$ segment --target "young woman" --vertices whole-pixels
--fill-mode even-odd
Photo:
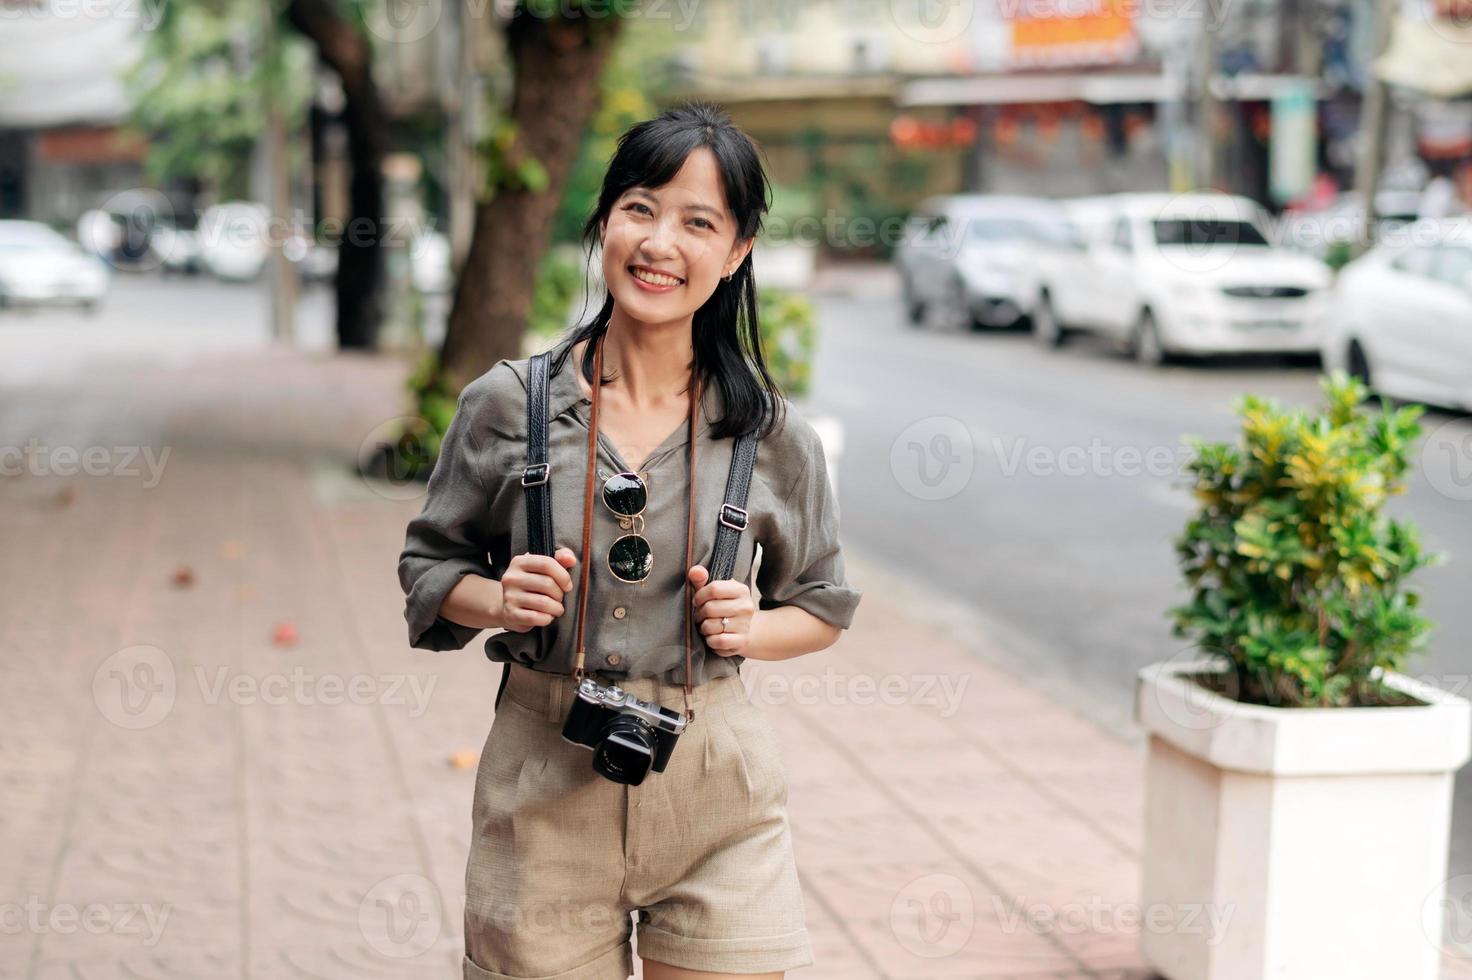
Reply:
[[[783,660],[827,648],[849,624],[862,593],[847,584],[821,442],[776,389],[763,360],[750,252],[767,207],[767,182],[755,145],[717,107],[696,104],[672,109],[622,135],[585,233],[589,246],[599,245],[607,295],[597,315],[556,344],[550,368],[548,474],[556,549],[553,555],[529,554],[525,491],[529,359],[502,361],[465,388],[399,564],[412,646],[456,650],[487,628],[486,654],[508,670],[476,779],[465,913],[466,979],[622,980],[631,975],[633,931],[647,980],[781,975],[812,962],[787,815],[787,786],[780,749],[767,717],[749,700],[738,670],[744,659]],[[632,785],[595,772],[589,748],[561,737],[577,691],[580,638],[586,676],[690,717],[665,768]],[[760,435],[732,579],[711,581],[709,569],[736,436]],[[758,603],[749,584],[758,544]]]

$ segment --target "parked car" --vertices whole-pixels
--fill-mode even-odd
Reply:
[[[1275,241],[1279,244],[1326,261],[1336,247],[1350,245],[1359,237],[1364,211],[1359,195],[1353,191],[1340,194],[1328,207],[1316,210],[1300,210],[1285,214],[1279,222]],[[1388,233],[1393,232],[1417,220],[1421,194],[1417,191],[1386,189],[1375,194],[1376,225],[1372,230],[1374,241],[1380,241]]]
[[[411,276],[415,290],[423,294],[446,294],[453,289],[453,276],[451,266],[451,246],[449,240],[443,233],[436,231],[425,231],[412,238],[409,248]]]
[[[1037,295],[1031,307],[1030,319],[1034,338],[1045,347],[1060,346],[1073,326],[1092,324],[1102,293],[1114,287],[1102,274],[1091,243],[1106,236],[1117,211],[1107,197],[1074,198],[1060,203],[1057,221],[1051,226],[1057,230],[1034,249]]]
[[[154,228],[150,243],[151,252],[164,274],[196,275],[203,270],[203,263],[198,236],[195,231],[180,228],[173,224],[161,222]]]
[[[1322,355],[1326,369],[1342,369],[1356,375],[1383,395],[1472,411],[1472,218],[1418,223],[1404,244],[1383,244],[1342,268],[1334,287],[1329,328],[1324,339]]]
[[[977,195],[952,195],[926,199],[912,215],[894,258],[900,274],[905,307],[910,322],[921,325],[931,309],[940,311],[948,322],[972,327],[1009,326],[1024,321],[1032,312],[1040,291],[1036,265],[1038,252],[1068,248],[1070,234],[1064,213],[1055,202],[1036,198]]]
[[[1320,261],[1270,244],[1266,214],[1248,198],[1214,193],[1128,194],[1079,200],[1070,206],[1070,217],[1086,237],[1088,262],[1080,265],[1072,305],[1057,317],[1062,329],[1094,333],[1123,343],[1142,363],[1157,364],[1176,354],[1207,355],[1243,352],[1317,353],[1322,341],[1332,272]]]
[[[224,280],[249,281],[258,277],[267,261],[269,250],[269,210],[265,205],[252,202],[229,202],[208,208],[202,216],[197,231],[198,248],[204,265],[216,277]]]
[[[0,220],[0,306],[76,303],[90,312],[95,310],[106,294],[111,275],[107,264],[98,257],[87,254],[82,248],[48,226],[38,222],[18,220]]]

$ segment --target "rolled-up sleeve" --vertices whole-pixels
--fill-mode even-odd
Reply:
[[[408,523],[405,545],[398,563],[398,578],[406,596],[405,615],[411,647],[432,650],[461,649],[482,630],[457,624],[438,615],[442,604],[464,575],[500,578],[490,556],[506,551],[505,532],[492,529],[493,497],[487,490],[487,466],[490,461],[477,438],[477,428],[483,438],[495,438],[495,432],[483,426],[478,407],[493,395],[484,377],[461,392],[455,414],[443,438],[436,464],[428,483],[427,496],[421,514]]]
[[[828,477],[826,461],[821,441],[807,425],[804,451],[789,458],[802,459],[802,467],[775,516],[775,532],[761,542],[762,552],[757,577],[761,610],[786,605],[798,606],[827,623],[847,630],[863,593],[848,583],[840,541],[838,505]]]

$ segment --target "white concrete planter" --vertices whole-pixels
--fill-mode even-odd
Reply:
[[[1141,893],[1140,951],[1169,980],[1437,980],[1454,774],[1472,753],[1472,707],[1468,701],[1402,675],[1388,674],[1386,684],[1426,702],[1423,706],[1295,709],[1240,704],[1178,675],[1210,668],[1210,661],[1150,665],[1138,673],[1134,718],[1149,732]]]

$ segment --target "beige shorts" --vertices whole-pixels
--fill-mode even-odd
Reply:
[[[593,770],[591,750],[562,739],[562,726],[573,697],[572,678],[513,665],[480,762],[473,806],[473,835],[466,876],[465,980],[623,980],[633,974],[631,938],[636,929],[639,957],[693,970],[746,973],[788,970],[813,963],[787,817],[787,782],[776,734],[736,675],[713,679],[693,690],[694,722],[681,734],[665,772],[649,774],[639,787],[612,782]],[[682,689],[647,677],[621,683],[632,694],[683,711]]]

